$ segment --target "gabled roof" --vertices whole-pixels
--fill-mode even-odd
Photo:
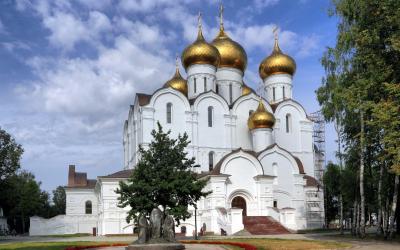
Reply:
[[[258,153],[257,156],[257,157],[264,152],[269,150],[276,146],[280,149],[286,152],[292,156],[295,160],[297,164],[299,169],[299,173],[301,174],[305,174],[304,169],[304,167],[300,159],[292,154],[292,153],[285,149],[279,146],[279,145],[275,143],[273,144],[272,144],[263,150]]]
[[[242,151],[249,154],[253,156],[258,160],[257,157],[257,153],[253,151],[249,150],[244,150],[241,148],[237,148],[239,149],[234,150],[231,152],[227,154],[223,157],[220,160],[215,166],[211,172],[209,172],[209,175],[220,175],[221,166],[224,160],[231,155],[232,155],[240,151]]]
[[[128,178],[132,175],[133,171],[133,169],[129,169],[120,171],[104,176],[100,176],[97,178]]]

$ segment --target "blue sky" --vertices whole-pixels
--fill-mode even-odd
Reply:
[[[176,57],[196,36],[197,12],[202,11],[205,38],[211,41],[217,33],[219,1],[185,0],[125,0],[44,0],[40,1],[18,0],[2,0],[0,4],[0,126],[13,134],[18,142],[22,144],[25,150],[22,161],[22,167],[33,172],[46,190],[52,190],[58,185],[66,185],[68,164],[76,164],[78,171],[86,171],[91,178],[120,170],[122,166],[122,133],[123,123],[136,92],[151,93],[172,76]],[[260,61],[270,53],[273,43],[272,27],[278,25],[281,49],[292,56],[297,62],[297,70],[294,80],[294,98],[304,105],[308,113],[319,109],[315,94],[324,73],[319,61],[326,46],[333,46],[336,38],[336,19],[328,16],[329,0],[249,0],[244,1],[223,1],[225,7],[224,16],[225,27],[229,35],[241,44],[247,51],[249,62],[245,75],[245,82],[255,89],[261,81],[257,72]],[[334,159],[335,138],[332,126],[328,126],[326,143],[328,160]]]

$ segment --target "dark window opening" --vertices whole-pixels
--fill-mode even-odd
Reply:
[[[213,170],[214,162],[214,153],[215,152],[211,151],[208,156],[209,156],[209,171],[212,171]]]
[[[167,117],[167,123],[170,124],[172,123],[172,103],[167,103],[167,115],[166,113]]]
[[[90,201],[86,201],[85,204],[85,214],[92,214],[92,202]]]
[[[273,203],[273,207],[275,208],[279,207],[277,205],[277,200],[274,200]]]
[[[195,79],[194,77],[194,93],[196,93],[197,89],[196,77]]]
[[[213,125],[213,108],[214,107],[210,106],[208,108],[208,127],[212,127]]]
[[[208,91],[207,90],[207,86],[206,77],[204,77],[204,92]]]

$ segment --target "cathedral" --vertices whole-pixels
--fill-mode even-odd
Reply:
[[[129,208],[119,208],[116,190],[120,181],[126,181],[141,158],[138,154],[139,144],[145,148],[152,140],[151,132],[158,122],[175,137],[186,132],[191,142],[187,149],[188,157],[194,157],[201,167],[195,170],[200,178],[209,178],[205,189],[213,193],[198,201],[197,209],[189,208],[193,216],[179,225],[176,231],[190,237],[196,230],[212,234],[234,234],[244,230],[252,234],[282,233],[322,227],[324,219],[323,190],[316,177],[315,157],[317,153],[313,141],[313,124],[302,105],[292,98],[293,86],[292,82],[297,67],[294,59],[282,51],[276,34],[273,50],[259,65],[259,75],[263,83],[259,94],[244,83],[243,78],[247,65],[247,54],[240,44],[230,38],[224,27],[221,9],[219,33],[210,43],[203,37],[200,16],[199,21],[197,39],[183,50],[181,60],[187,77],[181,75],[177,59],[175,74],[151,94],[136,93],[123,128],[124,165],[122,171],[88,180],[86,173],[76,172],[73,165],[69,165],[68,182],[66,188],[66,214],[47,219],[31,217],[30,235],[82,233],[101,235],[132,234],[134,224],[128,224],[125,219]]]

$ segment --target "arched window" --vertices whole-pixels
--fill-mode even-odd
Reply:
[[[210,151],[208,155],[209,159],[209,171],[212,171],[213,170],[214,162],[214,152],[212,151]]]
[[[290,132],[291,122],[291,116],[290,114],[286,114],[286,132],[288,133]]]
[[[194,93],[196,93],[197,89],[197,85],[196,78],[194,78]]]
[[[232,84],[229,84],[229,98],[231,104],[232,102],[232,98],[233,100],[232,95]]]
[[[208,91],[207,90],[207,80],[205,76],[204,78],[204,92]]]
[[[249,116],[251,116],[254,111],[255,110],[249,110]]]
[[[88,201],[85,202],[85,214],[92,214],[92,202],[88,200]]]
[[[274,102],[276,98],[275,87],[273,87],[273,100]]]
[[[216,85],[216,93],[219,93],[219,87],[220,86]]]
[[[210,106],[208,108],[208,127],[212,127],[213,125],[213,108],[214,107]]]
[[[170,124],[172,123],[172,103],[167,103],[166,107],[166,111],[167,123]]]
[[[283,99],[285,99],[286,98],[285,93],[285,87],[284,86],[282,87],[283,93]]]

